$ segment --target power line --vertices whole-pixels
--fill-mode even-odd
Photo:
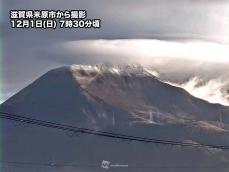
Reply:
[[[82,128],[74,126],[62,124],[48,121],[38,120],[33,118],[29,118],[24,116],[14,114],[0,111],[0,118],[15,121],[34,125],[39,126],[62,130],[65,131],[71,131],[71,132],[87,134],[112,138],[117,139],[132,141],[134,141],[146,143],[150,143],[166,145],[179,146],[185,147],[204,148],[209,148],[225,150],[229,150],[229,146],[225,145],[202,144],[200,143],[187,143],[179,141],[165,140],[158,139],[152,138],[141,137],[128,135],[115,133],[101,131],[84,128]]]
[[[88,167],[94,168],[99,167],[98,165],[94,164],[73,164],[57,163],[46,163],[30,162],[24,162],[20,161],[22,162],[16,161],[0,161],[0,164],[12,165],[19,166],[17,165],[24,166],[38,166],[42,167],[40,166],[47,167],[85,167],[90,168]]]

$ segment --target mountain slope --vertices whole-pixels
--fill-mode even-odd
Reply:
[[[218,104],[211,104],[203,100],[194,97],[184,90],[164,83],[159,80],[154,76],[148,70],[138,66],[127,66],[122,68],[118,68],[101,66],[86,66],[75,65],[56,69],[49,72],[12,97],[1,105],[0,110],[12,113],[24,115],[38,119],[53,121],[64,124],[74,125],[75,126],[138,136],[179,141],[190,141],[199,143],[223,145],[229,145],[229,136],[228,132],[229,128],[229,108]],[[2,120],[2,130],[3,160],[42,162],[47,163],[54,161],[58,163],[68,163],[95,164],[97,169],[83,168],[77,169],[80,171],[101,171],[100,164],[103,159],[118,163],[127,163],[130,167],[126,169],[119,169],[126,171],[138,171],[139,169],[130,166],[147,166],[151,165],[158,166],[184,166],[191,171],[209,171],[209,169],[199,169],[198,166],[210,166],[215,164],[221,167],[219,171],[227,171],[227,168],[223,168],[229,161],[229,155],[227,151],[220,151],[179,147],[174,149],[168,147],[138,143],[127,143],[101,137],[85,135],[71,138],[66,134],[60,131],[14,123],[8,121]],[[72,167],[67,169],[62,168],[54,169],[46,169],[42,169],[36,168],[37,171],[75,171],[76,169]],[[159,171],[182,171],[185,169],[179,168],[168,168]],[[29,167],[25,166],[22,171],[34,170],[34,167]],[[152,169],[143,168],[139,171],[152,171]],[[196,170],[191,168],[197,166]],[[138,158],[140,154],[143,158]],[[18,166],[14,170],[18,170]]]

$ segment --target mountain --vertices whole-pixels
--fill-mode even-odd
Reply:
[[[229,145],[229,107],[218,104],[212,104],[206,101],[194,97],[183,89],[162,82],[147,69],[140,66],[131,66],[119,67],[71,65],[73,66],[55,69],[48,72],[2,104],[0,107],[0,111],[21,115],[33,118],[86,128],[110,132],[127,134],[135,136],[195,143],[223,145]],[[207,172],[228,171],[229,151],[186,147],[173,147],[157,144],[149,144],[137,142],[128,142],[115,139],[83,134],[71,136],[63,131],[5,120],[1,120],[2,136],[2,153],[1,160],[5,162],[30,162],[30,164],[2,164],[2,171],[58,171],[62,172],[69,171],[87,172],[92,171],[103,171],[101,164],[103,160],[116,164],[125,164],[129,167],[110,167],[109,171],[158,171],[162,172],[193,171]],[[45,166],[41,164],[54,164],[54,165]]]

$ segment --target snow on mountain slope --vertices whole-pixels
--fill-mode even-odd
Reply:
[[[2,104],[0,110],[23,115],[43,120],[47,120],[70,125],[119,133],[123,133],[137,136],[180,141],[190,141],[199,143],[223,145],[229,145],[229,108],[218,104],[211,104],[206,101],[194,97],[184,90],[162,82],[149,71],[139,66],[112,67],[102,66],[92,66],[72,65],[74,66],[60,68],[50,71]],[[103,159],[118,163],[126,163],[130,165],[166,165],[174,166],[179,165],[198,166],[202,165],[207,166],[216,164],[223,166],[229,162],[229,152],[200,149],[186,148],[175,148],[138,143],[127,143],[120,141],[93,136],[84,136],[70,138],[63,132],[49,129],[36,127],[29,125],[21,125],[7,121],[2,120],[2,134],[3,160],[42,162],[47,163],[54,161],[58,163],[62,163],[72,164],[76,163],[87,164],[95,164],[100,167],[101,162]],[[77,171],[73,168],[64,169],[42,169],[36,168],[37,171]],[[95,169],[85,168],[81,167],[78,171],[102,171],[102,168]],[[23,167],[23,171],[35,171],[33,167]],[[183,171],[184,169],[171,169],[159,170],[162,171]],[[209,171],[209,169],[192,169],[190,166],[190,171]],[[128,171],[138,171],[139,169],[128,168],[121,170]],[[225,168],[219,170],[223,172],[229,170]],[[150,169],[142,169],[139,171],[151,171]],[[13,170],[18,171],[17,167]]]
[[[124,68],[111,68],[105,69],[97,67],[92,67],[86,68],[76,65],[71,67],[72,73],[82,88],[90,94],[97,97],[114,106],[122,109],[141,119],[141,118],[146,120],[144,121],[160,123],[187,122],[198,120],[202,120],[212,122],[219,122],[222,116],[224,123],[228,123],[228,108],[218,105],[214,105],[200,99],[195,98],[182,89],[161,82],[154,76],[142,67],[135,66]]]

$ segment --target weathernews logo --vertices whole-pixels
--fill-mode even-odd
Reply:
[[[108,170],[111,168],[126,168],[129,166],[125,164],[113,164],[109,161],[103,160],[101,163],[101,168]]]

